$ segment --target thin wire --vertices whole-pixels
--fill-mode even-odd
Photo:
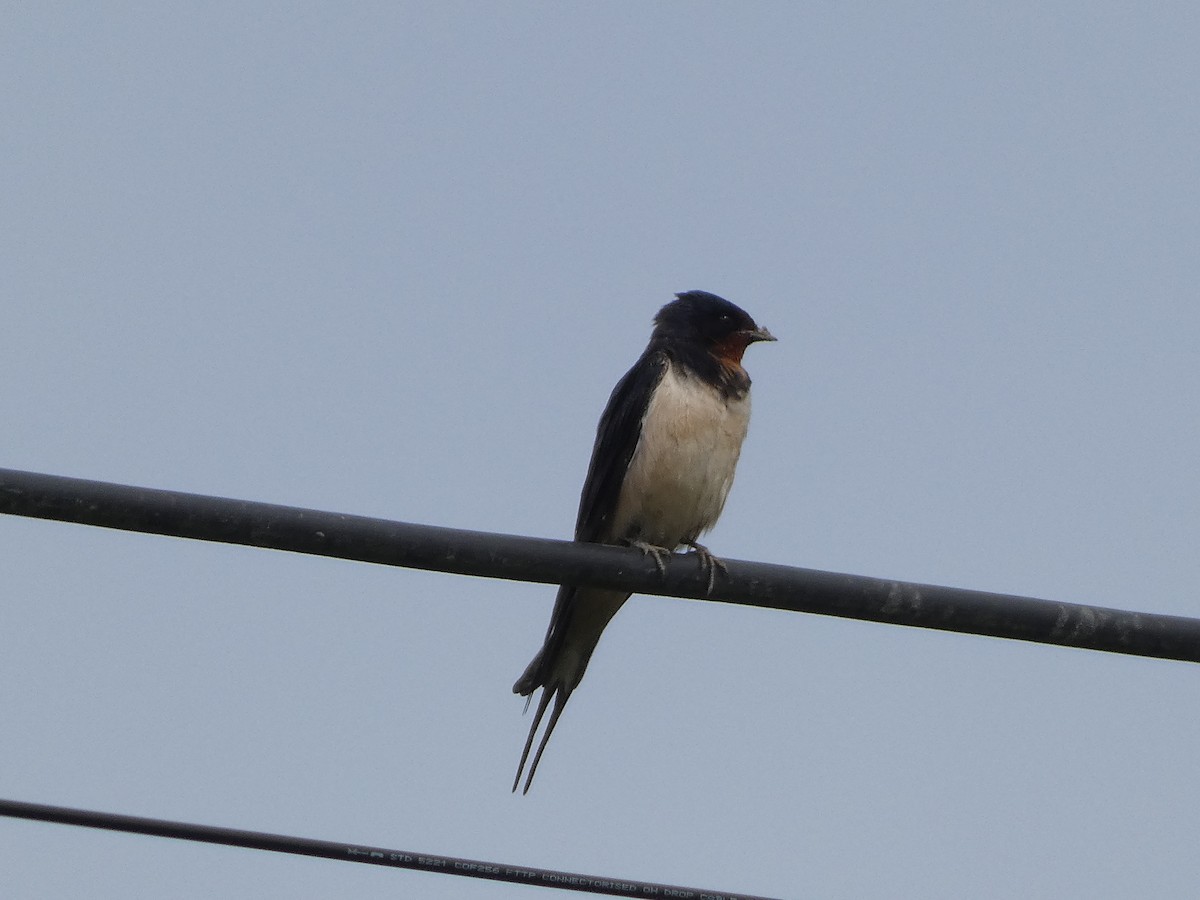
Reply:
[[[1129,611],[728,559],[710,595],[707,574],[694,556],[673,555],[663,568],[633,549],[451,529],[261,503],[0,469],[0,513],[453,573],[556,584],[565,583],[764,607],[1151,657],[1200,662],[1200,619]]]
[[[0,815],[33,820],[301,855],[368,864],[611,896],[649,898],[686,897],[705,897],[714,900],[770,900],[763,897],[643,882],[622,878],[608,878],[438,855],[286,836],[282,835],[77,809],[0,799]]]

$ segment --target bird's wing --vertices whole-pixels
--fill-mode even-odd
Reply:
[[[528,697],[540,686],[543,690],[512,789],[518,786],[540,722],[553,696],[555,705],[531,765],[524,789],[527,793],[543,751],[566,703],[582,677],[602,630],[629,595],[624,592],[565,585],[559,591],[543,646],[514,686],[514,692]],[[582,493],[575,532],[577,541],[606,542],[619,538],[609,531],[627,469],[637,447],[646,410],[669,362],[666,353],[648,350],[614,388],[599,424],[590,464]]]
[[[619,537],[608,532],[628,467],[639,442],[643,421],[652,396],[667,370],[670,361],[664,351],[648,349],[615,387],[599,422],[591,460],[581,496],[575,531],[576,541],[605,542]]]
[[[639,441],[643,421],[652,396],[666,371],[669,361],[664,352],[648,350],[616,385],[600,419],[591,459],[581,496],[575,532],[575,541],[603,543],[618,538],[609,531],[626,473]],[[553,649],[562,639],[570,622],[575,589],[565,584],[559,592],[547,632],[542,657],[554,656]]]

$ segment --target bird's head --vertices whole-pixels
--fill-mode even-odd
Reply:
[[[666,340],[683,341],[700,345],[723,362],[739,364],[745,349],[750,343],[777,340],[767,329],[759,327],[750,315],[734,304],[714,294],[703,291],[694,290],[676,294],[676,299],[662,308],[655,317],[655,336]]]

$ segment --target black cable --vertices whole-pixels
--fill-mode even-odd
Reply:
[[[659,898],[684,897],[718,900],[770,900],[747,895],[642,882],[624,878],[608,878],[452,857],[287,836],[282,835],[77,809],[0,799],[0,815],[26,819],[316,857],[536,886],[619,897]]]
[[[711,596],[707,596],[707,579],[695,558],[675,557],[667,561],[664,576],[651,558],[623,548],[451,529],[261,503],[0,469],[0,512],[17,515],[469,575],[549,583],[569,583],[820,614],[1143,656],[1200,662],[1200,620],[750,562],[725,559],[728,572],[720,573]]]

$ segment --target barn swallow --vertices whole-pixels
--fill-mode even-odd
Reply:
[[[657,313],[648,347],[614,389],[599,422],[591,460],[582,491],[574,540],[635,547],[654,558],[661,570],[663,557],[684,545],[694,551],[709,576],[710,593],[717,568],[724,568],[696,539],[716,524],[731,486],[750,415],[750,378],[740,362],[749,343],[777,340],[735,304],[703,290],[681,293]],[[528,773],[523,792],[527,793],[549,738],[571,694],[579,684],[603,630],[629,596],[626,592],[563,584],[559,590],[543,646],[514,685],[513,692],[529,699],[539,687],[543,689],[512,787],[516,792],[539,726],[552,697],[555,704]]]

